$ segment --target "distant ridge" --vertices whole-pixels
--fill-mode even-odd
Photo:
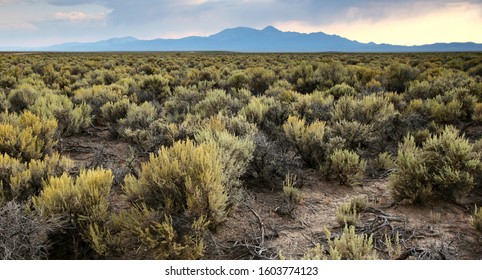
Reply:
[[[279,30],[272,26],[268,26],[261,30],[245,27],[230,28],[206,37],[192,36],[179,39],[166,39],[140,40],[133,37],[116,38],[90,43],[67,43],[45,47],[37,48],[0,48],[5,51],[41,51],[64,52],[97,52],[120,51],[221,51],[244,52],[465,52],[482,51],[482,45],[470,42],[464,43],[439,43],[416,46],[405,46],[385,44],[362,43],[335,35],[329,35],[322,32],[311,33],[285,32]]]

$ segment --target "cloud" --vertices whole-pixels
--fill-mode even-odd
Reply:
[[[37,29],[38,28],[34,25],[30,23],[26,22],[13,22],[9,23],[0,23],[0,30],[17,31],[36,31]]]
[[[361,15],[368,13],[367,9],[358,9],[348,10],[343,20],[326,24],[319,24],[306,21],[281,21],[274,24],[282,30],[287,31],[299,31],[307,33],[321,31],[331,34],[337,34],[357,41],[409,45],[417,45],[438,42],[463,42],[472,41],[482,43],[482,30],[477,27],[482,26],[482,3],[473,3],[466,2],[456,3],[447,3],[435,6],[430,6],[434,3],[415,3],[411,5],[395,7],[384,7],[385,17],[366,17]]]
[[[70,12],[58,12],[53,15],[53,19],[55,20],[71,22],[96,21],[103,20],[104,20],[108,14],[109,13],[103,13],[89,14],[79,11],[72,11]]]

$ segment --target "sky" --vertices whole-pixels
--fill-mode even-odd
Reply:
[[[334,1],[316,0],[130,0],[0,0],[0,46],[21,46],[28,47],[45,46],[67,42],[92,42],[117,37],[133,36],[140,39],[177,38],[194,35],[205,36],[219,32],[227,28],[243,26],[259,29],[271,25],[283,31],[293,31],[305,33],[318,32],[333,34],[366,43],[371,42],[404,45],[418,45],[439,42],[471,42],[482,43],[482,0],[410,0],[406,1],[392,0],[338,0]]]

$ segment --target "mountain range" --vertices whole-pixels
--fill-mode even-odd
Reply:
[[[142,40],[131,37],[117,38],[89,43],[67,43],[45,47],[33,48],[3,49],[7,50],[62,52],[99,52],[122,51],[219,51],[242,52],[459,52],[482,51],[482,45],[470,42],[464,43],[439,43],[415,46],[407,46],[370,43],[362,43],[335,35],[331,35],[320,32],[312,33],[284,32],[269,26],[261,30],[245,27],[226,29],[220,32],[206,37],[198,36],[192,36],[179,39],[164,39]]]

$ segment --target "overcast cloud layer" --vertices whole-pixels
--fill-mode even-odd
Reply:
[[[440,42],[473,42],[482,43],[482,0],[468,0],[464,1],[450,0],[405,1],[369,0],[365,1],[345,0],[330,1],[300,0],[294,1],[280,0],[88,0],[0,0],[0,46],[42,46],[65,42],[80,41],[96,41],[116,37],[133,36],[140,39],[169,38],[177,38],[193,35],[209,35],[231,27],[243,26],[261,28],[271,25],[285,31],[295,31],[307,33],[320,31],[330,34],[337,34],[357,41],[410,45]]]

